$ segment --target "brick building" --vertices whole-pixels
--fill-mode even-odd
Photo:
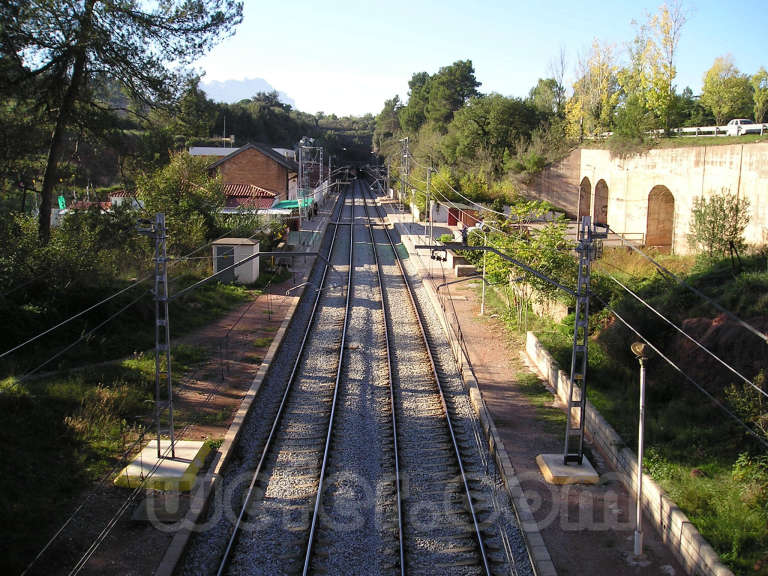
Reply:
[[[261,144],[248,144],[234,150],[226,156],[212,163],[209,167],[210,173],[220,173],[226,191],[227,185],[237,185],[252,186],[275,193],[277,200],[289,199],[289,190],[295,189],[298,172],[298,166],[296,162],[282,155],[268,146]]]

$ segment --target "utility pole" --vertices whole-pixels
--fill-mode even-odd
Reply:
[[[322,183],[322,173],[324,168],[323,161],[323,151],[322,147],[312,146],[314,138],[304,137],[299,141],[299,180],[297,186],[297,198],[299,217],[299,244],[302,244],[301,219],[308,191],[313,193],[308,195],[314,197],[314,191],[318,184],[318,177]],[[313,186],[313,173],[315,178],[315,182]]]
[[[299,177],[297,185],[297,196],[298,218],[298,227],[299,245],[302,244],[301,232],[302,224],[302,201],[301,203],[302,188],[304,180],[303,146],[299,145]]]
[[[164,213],[157,213],[154,222],[145,220],[139,221],[138,232],[154,238],[155,242],[155,281],[154,286],[155,314],[155,419],[157,438],[157,457],[161,459],[161,426],[160,422],[161,404],[160,399],[161,381],[165,379],[167,387],[168,424],[171,447],[171,457],[175,459],[175,442],[173,412],[172,372],[170,335],[168,295],[167,259],[166,242],[167,238]],[[165,369],[163,369],[163,357],[165,361]]]
[[[599,232],[592,224],[589,216],[584,216],[581,220],[576,250],[579,256],[575,316],[567,409],[563,464],[574,462],[581,465],[583,461],[583,448],[587,394],[588,336],[591,261],[599,256],[599,246],[594,240],[607,237],[607,230]],[[574,407],[579,410],[578,426],[572,424]]]
[[[485,308],[486,282],[486,257],[487,253],[483,250],[482,282],[482,289],[481,306],[480,315],[483,316]],[[484,240],[483,245],[486,246],[488,245],[487,238],[487,228],[484,224],[482,227],[483,236]]]
[[[401,206],[402,208],[402,203],[407,194],[407,182],[409,174],[409,138],[407,137],[400,140],[401,146],[401,156],[402,160],[401,169]]]
[[[387,168],[386,175],[385,184],[386,190],[386,194],[389,195],[390,185],[390,160],[388,160],[386,170]]]
[[[433,228],[432,217],[430,189],[431,185],[431,178],[432,168],[427,168],[426,195],[426,210],[429,227],[428,226],[429,236],[429,240],[428,244],[431,246],[433,243]]]

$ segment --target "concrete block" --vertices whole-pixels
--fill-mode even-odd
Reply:
[[[597,484],[599,481],[599,476],[592,465],[585,456],[581,465],[573,464],[564,465],[562,454],[541,454],[536,457],[536,461],[546,481],[551,484],[561,485],[570,484]]]
[[[210,451],[210,445],[197,441],[180,440],[175,443],[175,457],[171,459],[170,440],[161,440],[160,446],[161,458],[157,457],[157,440],[149,442],[145,448],[139,453],[129,465],[124,468],[114,480],[114,485],[133,489],[146,479],[144,486],[150,489],[183,491],[190,491],[194,483],[198,473]]]

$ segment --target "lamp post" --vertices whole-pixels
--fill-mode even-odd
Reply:
[[[483,251],[482,279],[481,307],[479,315],[483,316],[484,314],[485,303],[486,281],[486,251]],[[483,246],[487,246],[487,227],[483,224],[479,229],[483,234]],[[478,230],[476,227],[472,230]]]
[[[482,287],[481,305],[480,316],[484,315],[485,302],[486,282],[486,253],[484,250],[483,255],[483,259],[482,280],[483,278]],[[482,229],[484,239],[483,244],[484,246],[487,245],[487,230],[485,226],[480,229]]]
[[[649,357],[649,348],[647,344],[643,342],[636,342],[631,345],[632,352],[638,360],[640,365],[640,393],[639,416],[638,439],[637,487],[636,518],[636,529],[634,533],[634,555],[639,556],[643,553],[642,511],[642,487],[644,440],[645,394],[646,382],[646,363]]]

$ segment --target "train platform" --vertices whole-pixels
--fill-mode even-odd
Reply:
[[[479,281],[469,281],[451,285],[449,298],[460,325],[467,353],[484,400],[494,422],[523,491],[551,560],[541,572],[562,575],[587,573],[616,576],[653,575],[681,576],[686,573],[646,518],[644,555],[638,559],[633,556],[634,512],[635,501],[596,449],[589,447],[594,467],[599,479],[595,484],[552,484],[545,479],[536,460],[539,455],[561,453],[564,429],[557,423],[553,423],[553,416],[559,409],[550,404],[543,406],[532,397],[521,376],[535,372],[521,354],[522,347],[508,332],[501,319],[492,314],[480,316]],[[423,244],[429,235],[424,225],[413,220],[412,215],[398,210],[398,204],[384,199],[383,203],[405,246]],[[443,282],[457,279],[452,269],[432,259],[426,250],[419,254],[409,249],[409,256],[420,270],[424,282],[433,290]],[[443,225],[434,225],[434,238],[451,230]]]

